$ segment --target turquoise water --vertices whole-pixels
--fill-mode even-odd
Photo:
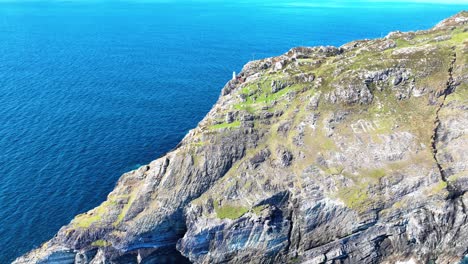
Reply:
[[[160,156],[175,146],[182,137],[201,120],[215,102],[224,83],[249,60],[285,53],[290,47],[302,45],[340,45],[355,39],[380,37],[393,30],[412,30],[429,28],[438,21],[468,7],[458,5],[390,4],[344,4],[340,2],[315,4],[270,2],[239,3],[150,2],[40,1],[30,2],[0,1],[0,206],[0,263],[6,263],[52,237],[61,226],[68,223],[76,214],[87,211],[102,202],[121,174]]]

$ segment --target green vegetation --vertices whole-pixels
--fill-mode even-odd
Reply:
[[[365,170],[360,173],[360,175],[356,176],[346,175],[357,183],[353,186],[341,188],[337,193],[337,197],[344,202],[347,207],[359,212],[363,212],[368,209],[369,209],[379,200],[378,196],[372,195],[368,191],[376,181],[386,176],[386,169],[382,168],[379,169]]]
[[[321,125],[314,130],[310,128],[306,128],[307,131],[304,139],[305,143],[309,148],[315,152],[319,152],[326,153],[328,152],[337,150],[337,146],[332,138],[326,136],[321,126]],[[321,120],[316,123],[322,123]]]
[[[432,33],[427,33],[416,35],[411,40],[407,40],[399,38],[398,39],[394,39],[398,48],[403,48],[413,46],[419,46],[428,44],[433,42],[438,37],[445,37],[440,32]],[[465,42],[468,38],[468,32],[463,32],[463,28],[458,28],[453,30],[449,38],[445,40],[440,41],[439,43],[444,44],[460,44]]]
[[[214,125],[210,127],[210,128],[214,130],[217,129],[233,128],[237,128],[240,127],[240,121],[235,121],[231,123],[223,123]]]
[[[242,103],[234,105],[234,109],[238,110],[242,110],[247,112],[251,114],[254,114],[255,113],[255,109],[249,104],[251,103]]]
[[[262,205],[258,206],[254,206],[256,207],[252,208],[252,212],[257,215],[260,215],[262,211],[268,207],[267,205]]]
[[[196,142],[191,142],[190,145],[194,147],[200,147],[205,145],[207,143],[203,141],[198,141]]]
[[[107,241],[103,240],[98,240],[94,241],[91,245],[93,246],[100,247],[106,247],[111,245],[111,243]]]
[[[468,103],[468,85],[463,84],[459,86],[458,86],[454,93],[453,93],[448,96],[447,97],[445,103],[447,104],[451,102],[458,101],[461,103]]]
[[[109,206],[112,206],[116,204],[115,201],[106,201],[101,204],[101,205],[90,212],[78,215],[73,221],[74,226],[76,227],[85,228],[89,228],[92,224],[99,223],[102,219],[103,217],[108,211]]]
[[[263,93],[257,98],[255,102],[258,103],[262,103],[267,104],[272,102],[283,96],[292,90],[294,89],[292,89],[287,87],[275,93],[267,92]]]
[[[77,227],[86,228],[90,227],[91,225],[92,224],[101,220],[103,216],[99,215],[89,214],[85,213],[87,214],[81,214],[77,216],[74,220],[74,223]]]
[[[288,263],[293,264],[300,263],[300,261],[299,257],[294,257],[290,259]]]
[[[298,83],[289,85],[273,94],[271,84],[275,80],[279,82],[287,83],[288,79],[284,78],[279,74],[274,75],[270,75],[252,84],[250,84],[241,89],[239,93],[244,99],[244,101],[233,105],[234,109],[246,111],[252,114],[256,113],[259,109],[265,106],[269,106],[273,103],[276,102],[287,94],[291,92],[295,92],[303,90],[305,84]],[[278,110],[278,104],[274,107]]]
[[[345,169],[341,166],[337,166],[339,167],[331,167],[327,169],[325,169],[325,173],[332,175],[340,175],[343,171]]]
[[[362,212],[371,207],[373,203],[372,199],[370,199],[368,192],[368,187],[364,184],[360,184],[355,186],[343,188],[339,190],[337,194],[338,198],[344,202],[347,207],[357,211]]]
[[[407,202],[403,200],[395,202],[392,206],[393,209],[400,209],[406,206],[407,206]]]
[[[366,172],[365,176],[369,177],[373,179],[379,179],[385,176],[386,176],[386,170],[384,169],[376,169],[374,170],[373,170]]]
[[[447,182],[443,181],[440,181],[429,190],[429,195],[433,195],[438,194],[445,190],[446,190],[447,186],[448,186]]]
[[[452,43],[453,44],[460,44],[468,41],[468,32],[464,32],[460,29],[457,29],[452,32],[452,36],[450,40],[448,42]]]
[[[396,41],[395,42],[398,48],[400,48],[407,47],[411,45],[409,41],[399,38],[394,40]]]
[[[128,201],[124,206],[117,219],[114,223],[113,225],[116,226],[122,222],[124,218],[127,214],[129,209],[133,203],[136,197],[136,195],[135,191],[131,193],[128,198]]]
[[[215,203],[214,202],[214,206],[217,217],[221,219],[230,219],[232,220],[240,218],[243,215],[249,211],[249,209],[245,207],[240,206],[224,205],[220,207]]]
[[[447,179],[449,183],[453,183],[457,181],[465,176],[465,172],[463,171],[464,172],[460,172],[456,174],[452,175]]]
[[[84,228],[88,228],[94,224],[98,224],[104,220],[110,210],[115,210],[110,207],[115,207],[119,205],[117,200],[124,199],[128,199],[127,203],[124,206],[119,215],[117,219],[113,224],[115,226],[119,224],[123,220],[129,209],[136,197],[136,193],[133,193],[129,195],[113,195],[109,196],[107,201],[103,202],[102,204],[91,211],[87,213],[81,214],[75,217],[72,223],[74,227]]]

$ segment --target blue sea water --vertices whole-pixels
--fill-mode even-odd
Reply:
[[[392,30],[413,30],[429,28],[442,19],[468,7],[461,5],[390,3],[348,3],[341,1],[249,1],[230,3],[223,1],[206,2],[152,1],[4,1],[0,2],[0,249],[0,263],[7,263],[50,238],[75,215],[93,208],[104,200],[121,174],[157,158],[175,146],[182,137],[201,120],[215,102],[224,83],[249,60],[282,54],[293,46],[308,45],[340,45],[355,39],[382,37]]]

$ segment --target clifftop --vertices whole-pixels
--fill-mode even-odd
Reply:
[[[468,220],[466,211],[468,183],[468,54],[468,12],[461,12],[426,31],[410,32],[394,32],[381,39],[356,41],[337,47],[297,47],[278,57],[249,62],[238,76],[226,84],[217,103],[197,127],[190,132],[173,151],[147,165],[123,175],[105,202],[93,210],[75,217],[71,223],[61,228],[57,235],[41,247],[16,260],[15,263],[150,263],[171,262],[172,258],[168,253],[176,248],[194,263],[392,263],[407,261],[415,263],[457,263],[468,253]]]

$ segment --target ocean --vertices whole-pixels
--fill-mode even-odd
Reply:
[[[229,3],[224,1],[10,1],[0,0],[0,263],[7,263],[49,239],[75,216],[99,205],[113,188],[120,175],[158,157],[176,146],[190,128],[194,128],[216,101],[224,84],[250,60],[279,55],[294,46],[339,45],[357,39],[381,37],[394,30],[406,31],[430,28],[439,21],[468,7],[464,5],[324,1],[244,1]]]

